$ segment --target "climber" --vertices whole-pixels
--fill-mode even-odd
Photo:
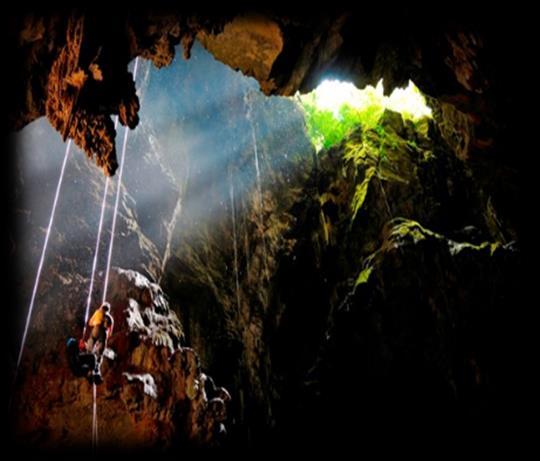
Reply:
[[[76,339],[71,337],[66,342],[68,363],[70,368],[76,377],[80,377],[87,376],[90,380],[95,369],[95,362],[96,358],[94,354],[86,351],[85,346],[81,347],[78,343]]]
[[[94,354],[96,358],[94,374],[96,379],[101,380],[100,367],[103,353],[107,346],[107,339],[111,336],[114,322],[110,312],[110,305],[108,302],[104,302],[94,313],[88,322],[87,326],[91,329],[89,338],[86,342],[86,350],[89,352]]]

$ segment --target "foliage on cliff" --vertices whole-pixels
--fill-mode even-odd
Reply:
[[[400,113],[404,119],[417,123],[431,116],[431,112],[418,88],[411,81],[406,88],[396,88],[389,97],[384,95],[382,79],[376,87],[368,86],[361,90],[349,83],[333,81],[325,81],[315,90],[309,94],[299,98],[301,104],[305,114],[306,126],[309,137],[317,149],[328,148],[335,146],[360,126],[365,130],[375,129],[380,135],[381,129],[380,120],[386,109]]]

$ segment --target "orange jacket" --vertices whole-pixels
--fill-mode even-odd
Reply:
[[[112,334],[114,325],[114,321],[112,317],[109,313],[105,314],[102,309],[97,309],[93,315],[89,320],[88,325],[92,328],[103,325],[106,329],[107,337],[110,337]]]
[[[98,308],[90,319],[88,323],[89,326],[92,327],[98,326],[102,324],[104,320],[104,313],[103,311],[100,307],[99,310]]]

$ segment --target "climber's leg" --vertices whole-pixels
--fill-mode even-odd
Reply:
[[[96,340],[93,336],[94,335],[90,335],[90,336],[86,343],[86,350],[91,353],[93,353],[93,350],[95,346]]]

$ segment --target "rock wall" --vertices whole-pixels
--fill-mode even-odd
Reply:
[[[436,119],[415,124],[403,121],[399,114],[386,111],[378,129],[355,132],[339,146],[313,156],[307,155],[287,164],[288,177],[282,179],[269,161],[270,174],[280,178],[265,185],[262,201],[255,185],[249,190],[243,202],[232,207],[209,229],[199,227],[195,238],[181,240],[166,267],[164,285],[181,307],[189,340],[201,353],[204,364],[231,390],[232,445],[312,447],[354,443],[361,431],[367,441],[385,426],[386,433],[429,430],[428,422],[450,426],[447,435],[472,419],[487,428],[494,424],[493,409],[503,397],[505,363],[494,356],[504,353],[498,334],[504,327],[504,313],[519,285],[519,246],[508,238],[513,232],[494,219],[489,192],[481,187],[470,164],[460,154],[462,147]],[[278,140],[261,141],[262,158],[281,155]],[[235,222],[227,215],[234,208]],[[179,220],[180,229],[189,223]]]
[[[198,357],[194,350],[181,346],[182,328],[177,315],[171,310],[160,287],[135,271],[114,268],[110,280],[109,297],[115,328],[107,346],[116,354],[114,359],[104,358],[102,366],[104,381],[97,389],[97,404],[100,452],[116,451],[123,446],[127,450],[148,449],[169,450],[180,444],[190,447],[217,444],[225,432],[226,403],[230,398],[226,390],[215,386],[210,378],[202,373]],[[56,348],[34,356],[31,367],[25,365],[19,377],[21,384],[15,401],[17,442],[22,445],[24,441],[45,450],[57,450],[82,449],[90,445],[92,430],[92,385],[84,378],[74,377],[69,369],[64,339],[60,339]],[[64,311],[65,315],[76,316],[76,312]]]
[[[104,453],[120,449],[174,450],[221,445],[225,433],[225,403],[229,398],[227,391],[216,386],[212,378],[203,373],[197,353],[186,345],[178,315],[170,309],[166,296],[155,282],[160,278],[171,236],[169,229],[180,194],[179,184],[172,175],[162,151],[152,145],[152,127],[144,123],[129,134],[126,160],[131,166],[125,173],[121,188],[108,298],[112,301],[116,327],[110,344],[117,358],[103,365],[105,383],[98,388],[98,422],[100,426],[100,446]],[[69,155],[22,362],[17,379],[9,416],[15,445],[23,450],[82,451],[89,448],[91,441],[92,388],[85,379],[73,377],[68,368],[65,343],[68,337],[80,337],[87,301],[105,179],[74,146]],[[15,187],[10,191],[11,215],[8,230],[14,263],[15,303],[21,308],[8,314],[14,326],[7,356],[9,367],[13,373],[28,306],[65,147],[43,119],[30,125],[15,142],[17,163]],[[92,312],[101,302],[117,182],[114,178],[109,185],[95,281],[90,306]],[[139,82],[143,101],[147,69],[143,66]],[[152,206],[152,201],[163,194],[168,195],[170,200],[159,200],[160,207]],[[119,264],[132,269],[118,269]]]

